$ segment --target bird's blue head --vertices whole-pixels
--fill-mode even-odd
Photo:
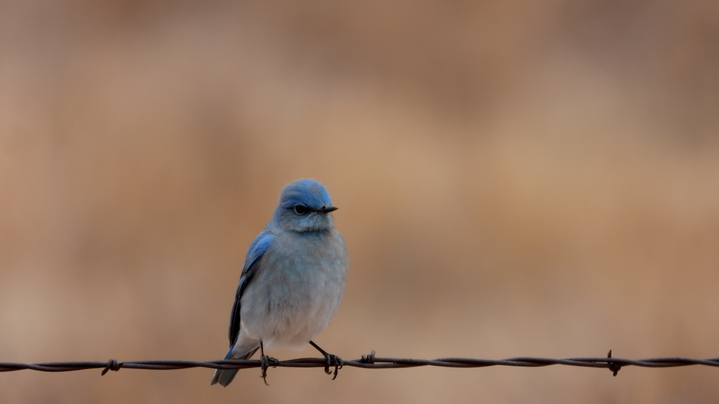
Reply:
[[[290,183],[284,187],[280,195],[279,202],[270,224],[278,227],[284,230],[301,232],[312,231],[325,231],[334,228],[331,212],[338,209],[331,205],[331,198],[325,187],[318,181],[311,179],[301,179]]]

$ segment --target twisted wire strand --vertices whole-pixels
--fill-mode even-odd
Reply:
[[[344,360],[342,366],[369,369],[388,369],[421,367],[426,366],[460,368],[475,368],[495,366],[524,367],[542,367],[555,365],[609,369],[615,376],[622,366],[631,366],[651,368],[663,368],[692,366],[696,365],[714,367],[719,367],[719,358],[697,359],[682,357],[664,357],[636,359],[611,358],[611,350],[606,357],[580,357],[559,359],[534,357],[518,357],[503,359],[483,359],[455,357],[432,359],[423,359],[376,357],[374,350],[368,355],[363,355],[360,359]],[[174,370],[195,368],[232,369],[261,368],[263,363],[259,360],[220,360],[202,361],[180,360],[144,360],[119,362],[111,358],[108,362],[82,361],[27,363],[0,362],[0,372],[31,370],[46,372],[63,372],[93,369],[102,369],[102,376],[110,370],[118,372],[121,368],[130,369],[159,370]],[[323,358],[301,358],[272,362],[272,367],[306,368],[327,367],[327,361]]]

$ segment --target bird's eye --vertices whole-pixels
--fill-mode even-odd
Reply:
[[[309,208],[303,205],[295,205],[294,208],[294,212],[299,215],[303,215],[309,212]]]

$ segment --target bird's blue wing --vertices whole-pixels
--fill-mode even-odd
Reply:
[[[244,291],[256,273],[258,268],[258,264],[264,254],[272,243],[274,237],[269,231],[263,231],[255,239],[250,246],[245,260],[236,293],[236,298],[232,310],[229,331],[229,336],[230,348],[234,344],[240,330],[241,298]]]

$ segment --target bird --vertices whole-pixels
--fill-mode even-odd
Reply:
[[[268,224],[251,243],[244,261],[230,317],[229,334],[230,347],[224,359],[250,359],[259,348],[261,354],[262,376],[266,385],[266,367],[277,359],[265,356],[264,349],[284,347],[300,351],[309,343],[323,355],[326,361],[325,372],[331,374],[330,367],[334,367],[334,379],[343,362],[338,356],[327,353],[312,340],[328,326],[342,299],[349,262],[344,238],[334,227],[332,213],[338,209],[332,203],[327,189],[319,181],[312,179],[301,179],[289,183],[281,191],[278,203]],[[218,383],[224,387],[230,384],[239,369],[217,369],[211,381],[211,386]]]

